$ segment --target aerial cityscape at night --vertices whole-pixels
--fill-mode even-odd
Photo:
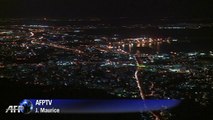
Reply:
[[[116,98],[149,99],[173,99],[188,100],[195,103],[200,106],[204,107],[211,104],[213,87],[212,76],[213,68],[212,61],[213,57],[212,46],[212,42],[207,40],[212,38],[211,33],[205,32],[213,29],[213,23],[173,23],[167,24],[163,23],[153,24],[141,24],[115,25],[97,18],[79,19],[71,19],[65,20],[41,18],[43,19],[7,19],[1,20],[0,33],[1,37],[0,40],[1,48],[0,76],[1,80],[9,84],[15,84],[23,86],[28,86],[41,87],[45,94],[57,91],[60,87],[69,89],[85,89],[97,91],[101,90],[107,94]],[[174,114],[168,110],[146,113],[142,113],[142,119],[172,119]],[[151,34],[146,31],[155,31],[155,34]],[[182,31],[186,35],[179,36]],[[33,89],[29,89],[29,91],[36,93]],[[94,98],[99,96],[94,93]],[[78,97],[84,95],[82,92]],[[67,97],[77,97],[71,95]],[[198,37],[194,38],[195,34]]]
[[[198,0],[88,0],[15,0],[0,0],[0,90],[3,102],[0,111],[12,119],[24,118],[53,119],[96,120],[213,120],[213,115],[213,11],[213,7],[208,0],[203,1]]]

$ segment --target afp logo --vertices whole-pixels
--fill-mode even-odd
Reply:
[[[22,101],[21,102],[19,105],[11,105],[7,108],[5,113],[9,113],[7,112],[14,113],[22,113],[27,114],[31,113],[33,109],[33,105],[31,101],[26,99]]]

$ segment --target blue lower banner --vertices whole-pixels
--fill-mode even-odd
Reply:
[[[171,108],[176,106],[182,101],[174,99],[156,100],[151,100],[131,99],[99,99],[48,99],[23,99],[17,107],[17,109],[11,109],[15,106],[11,107],[10,105],[6,111],[7,112],[17,110],[18,112],[27,114],[32,113],[81,113],[86,114],[95,113],[93,114],[100,113],[129,113],[140,112],[153,111],[157,111]]]

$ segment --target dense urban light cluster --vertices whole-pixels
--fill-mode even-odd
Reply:
[[[141,35],[143,34],[129,35],[117,32],[109,34],[104,32],[105,31],[124,29],[130,30],[139,28],[142,29],[193,29],[200,29],[203,27],[212,27],[212,24],[181,24],[165,25],[137,25],[115,26],[108,24],[101,23],[99,19],[93,19],[89,21],[100,22],[97,24],[86,24],[73,23],[69,26],[67,22],[76,22],[76,20],[69,20],[62,24],[52,25],[52,22],[60,22],[62,21],[52,19],[48,20],[38,20],[33,24],[24,24],[16,21],[8,25],[0,25],[0,78],[27,85],[46,86],[51,85],[68,87],[66,86],[85,87],[91,89],[103,90],[112,95],[122,98],[133,98],[154,99],[190,99],[206,107],[212,98],[213,82],[213,63],[212,65],[213,53],[211,50],[206,51],[198,50],[185,51],[170,49],[171,46],[182,44],[183,42],[176,37]],[[187,40],[185,44],[191,44],[191,41]],[[164,47],[169,49],[163,51]],[[149,113],[154,116],[154,113]],[[162,112],[162,116],[165,114]]]

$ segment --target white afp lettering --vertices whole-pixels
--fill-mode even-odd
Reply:
[[[20,113],[23,108],[23,106],[11,105],[6,109],[6,112],[4,113],[8,113],[10,110],[10,113]]]

